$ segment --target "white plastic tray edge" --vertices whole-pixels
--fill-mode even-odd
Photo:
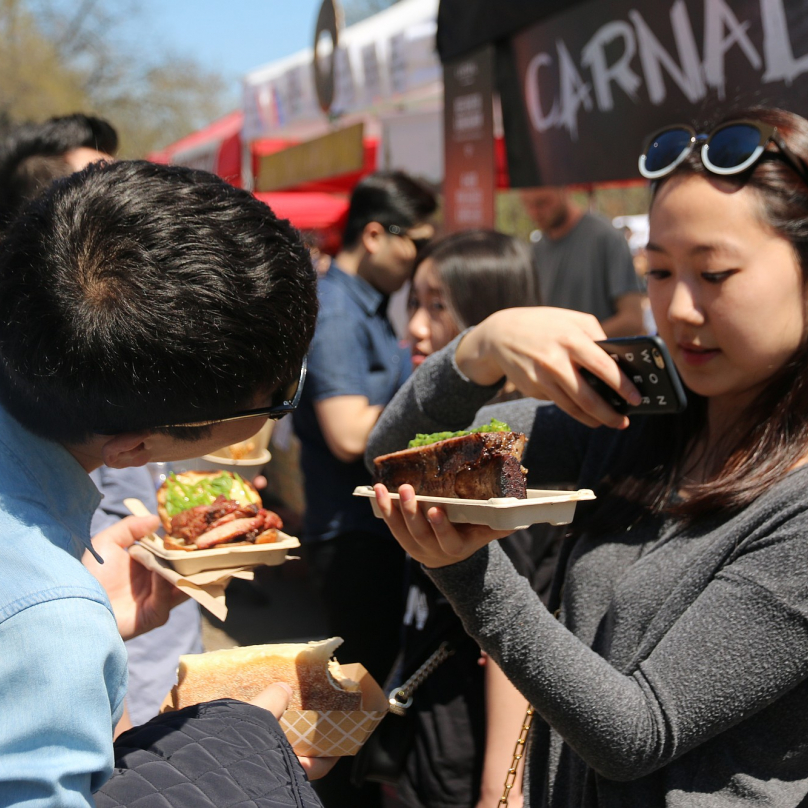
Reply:
[[[224,547],[194,551],[166,550],[162,544],[162,539],[158,542],[148,537],[138,542],[155,555],[166,561],[181,575],[188,575],[204,571],[231,567],[263,564],[271,566],[282,564],[286,559],[288,550],[293,550],[300,547],[300,540],[282,532],[278,531],[279,540],[273,543],[236,547]]]
[[[571,523],[578,502],[596,499],[594,493],[588,489],[569,491],[527,489],[527,499],[497,498],[486,500],[470,500],[440,497],[416,496],[419,502],[429,505],[441,505],[446,511],[448,520],[455,523],[481,524],[500,530],[518,530],[539,522],[547,522],[558,525]],[[353,491],[354,495],[370,498],[375,516],[381,516],[372,486],[359,486]],[[390,493],[391,498],[398,499],[398,493]]]

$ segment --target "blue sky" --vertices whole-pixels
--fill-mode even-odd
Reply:
[[[232,88],[233,96],[238,99],[238,80],[245,73],[254,68],[293,53],[313,43],[315,26],[321,0],[140,0],[141,18],[155,34],[154,43],[186,56],[193,56],[213,71],[221,74]]]

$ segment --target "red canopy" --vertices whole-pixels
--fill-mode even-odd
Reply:
[[[302,231],[308,231],[308,241],[323,252],[334,255],[339,250],[341,243],[341,235],[348,212],[349,200],[346,195],[338,195],[320,192],[257,192],[255,196],[270,207],[279,218],[289,220],[293,226]]]
[[[270,207],[279,218],[289,219],[296,228],[303,230],[316,230],[331,227],[341,227],[347,214],[349,201],[347,197],[319,192],[271,192],[267,193],[257,192],[255,196]]]
[[[241,133],[243,122],[243,112],[235,111],[215,121],[209,125],[171,144],[162,150],[148,155],[147,159],[159,163],[184,165],[209,171],[216,174],[237,187],[241,187]]]

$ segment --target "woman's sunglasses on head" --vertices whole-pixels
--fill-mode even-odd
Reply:
[[[639,172],[648,179],[656,180],[672,172],[696,148],[700,147],[700,154],[703,165],[712,173],[722,176],[738,174],[753,166],[764,154],[783,159],[808,185],[808,170],[802,160],[788,148],[775,127],[752,121],[741,120],[724,123],[706,134],[697,133],[692,127],[685,125],[674,125],[656,132],[646,140],[639,162]],[[772,142],[780,151],[776,152],[765,149]]]

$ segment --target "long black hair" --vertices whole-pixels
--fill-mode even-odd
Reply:
[[[670,513],[686,521],[742,509],[783,478],[802,459],[808,448],[808,338],[804,338],[788,362],[780,368],[746,409],[736,429],[732,430],[705,460],[709,471],[704,482],[686,483],[686,466],[694,446],[707,429],[707,399],[688,391],[688,408],[682,415],[647,419],[638,440],[637,451],[629,452],[605,482],[601,505],[595,511],[594,522],[608,513],[609,526],[616,527],[639,512]],[[808,282],[808,185],[779,154],[774,147],[747,172],[722,179],[753,190],[758,197],[762,222],[791,243],[800,264],[804,284]],[[788,148],[808,166],[808,121],[795,114],[775,108],[749,108],[726,115],[716,124],[736,120],[752,120],[774,126]],[[653,185],[651,207],[661,187],[673,178],[691,175],[710,176],[695,149],[679,167]],[[682,500],[673,495],[684,488],[686,495]],[[709,131],[712,126],[699,126],[696,131]]]

